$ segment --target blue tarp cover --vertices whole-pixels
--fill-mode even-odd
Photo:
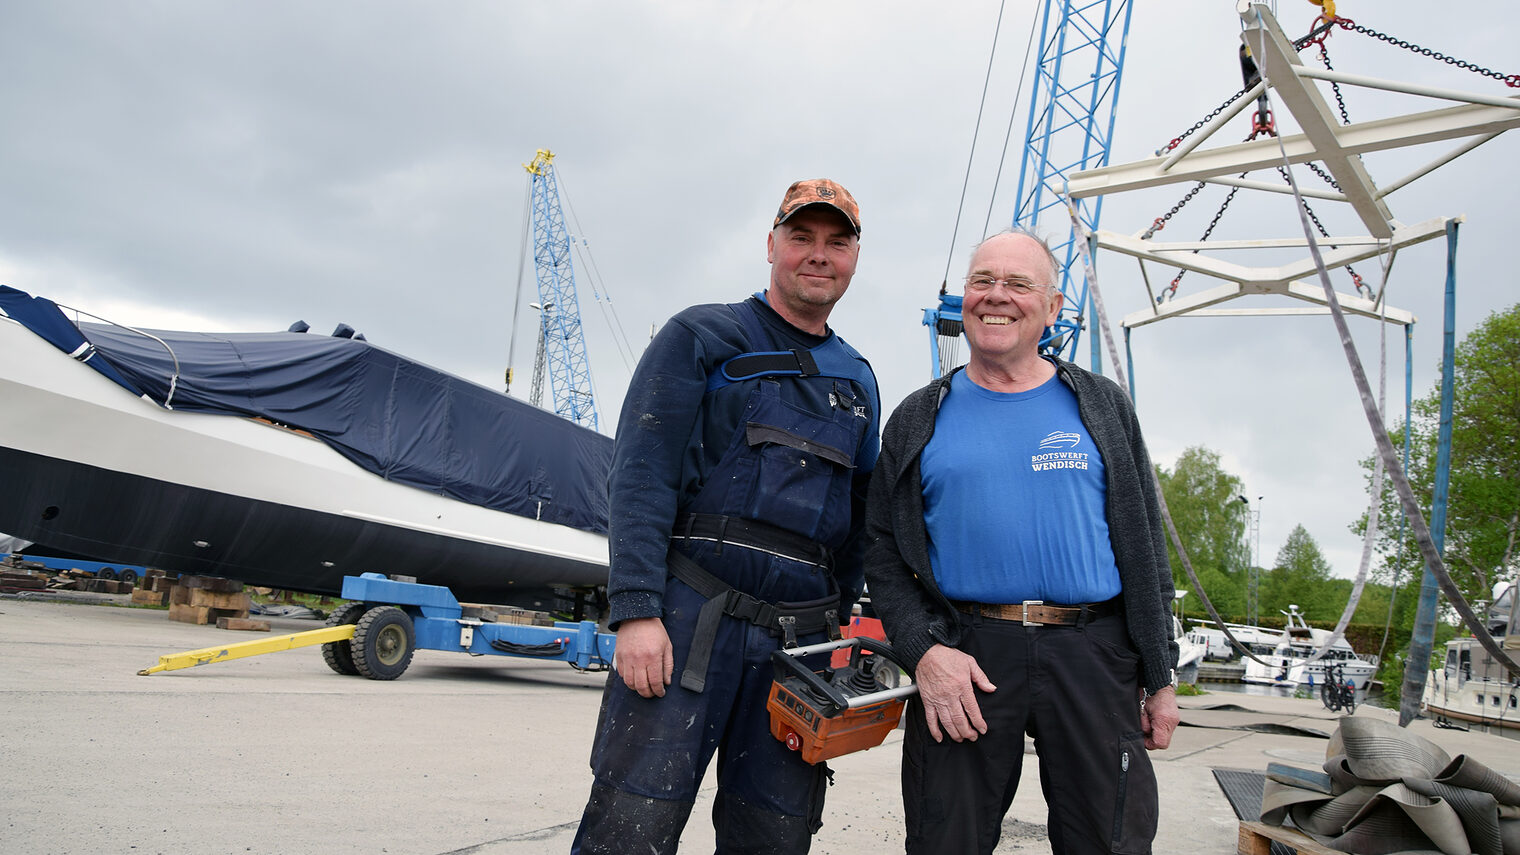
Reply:
[[[535,407],[360,340],[299,333],[200,333],[148,330],[168,344],[178,361],[180,374],[169,405],[176,411],[260,417],[314,434],[352,462],[384,478],[477,505],[584,530],[606,533],[608,516],[606,482],[613,440]],[[52,302],[0,285],[0,310],[68,353],[133,392],[162,404],[168,398],[175,362],[160,342],[124,328],[101,324],[72,324]]]

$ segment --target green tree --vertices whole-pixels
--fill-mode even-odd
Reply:
[[[1451,463],[1444,550],[1446,567],[1466,598],[1478,604],[1489,599],[1494,583],[1513,580],[1520,568],[1516,547],[1520,547],[1520,304],[1492,314],[1462,340],[1455,353]],[[1439,426],[1440,385],[1413,405],[1411,422],[1393,431],[1394,444],[1401,448],[1406,429],[1410,435],[1409,479],[1427,517],[1431,508]],[[1385,481],[1377,542],[1383,561],[1379,580],[1391,583],[1397,573],[1401,589],[1420,578],[1423,566],[1407,526],[1399,524],[1404,516],[1390,481]],[[1360,534],[1366,528],[1365,514],[1352,528]],[[1371,470],[1371,457],[1362,464]]]
[[[1245,538],[1248,506],[1238,500],[1243,488],[1240,479],[1224,471],[1217,453],[1201,446],[1188,448],[1182,453],[1171,471],[1158,467],[1163,492],[1180,537],[1207,596],[1223,615],[1242,615],[1245,610],[1246,569],[1249,559]],[[1174,582],[1178,590],[1193,590],[1189,580],[1173,545],[1169,539],[1169,553]],[[1202,604],[1195,594],[1183,601],[1188,610],[1201,610]]]
[[[1279,551],[1273,568],[1262,579],[1260,591],[1260,609],[1263,614],[1274,614],[1279,611],[1287,612],[1290,604],[1297,605],[1304,614],[1319,620],[1338,618],[1345,602],[1345,596],[1337,597],[1331,577],[1331,569],[1317,543],[1301,523],[1294,528]]]

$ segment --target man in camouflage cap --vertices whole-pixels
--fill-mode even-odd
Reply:
[[[654,338],[637,367],[621,412],[610,478],[609,625],[618,633],[614,671],[607,683],[591,759],[594,783],[572,851],[580,853],[674,853],[705,771],[716,751],[718,760],[714,821],[719,852],[805,853],[820,823],[828,772],[825,764],[809,765],[770,734],[766,702],[773,678],[770,654],[784,643],[812,644],[836,636],[862,589],[862,518],[866,485],[877,454],[879,404],[875,376],[864,359],[825,323],[854,276],[859,247],[860,211],[849,191],[829,179],[797,181],[787,190],[767,238],[770,286],[741,303],[692,306],[673,317]]]

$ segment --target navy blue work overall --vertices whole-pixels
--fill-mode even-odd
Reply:
[[[674,650],[674,677],[663,698],[643,698],[625,686],[615,672],[609,676],[591,759],[595,782],[572,852],[582,853],[674,853],[707,765],[716,751],[718,763],[714,819],[719,853],[805,853],[820,822],[828,771],[824,764],[808,765],[770,734],[766,701],[775,674],[769,657],[782,641],[774,631],[727,615],[719,621],[701,692],[681,685],[704,597],[671,575],[663,595],[664,622]],[[729,447],[683,513],[763,522],[833,549],[842,545],[850,532],[852,464],[869,424],[846,378],[767,377],[744,381],[753,386]],[[817,550],[804,559],[792,550],[684,537],[678,520],[671,546],[732,588],[769,603],[796,603],[838,596],[829,565]],[[765,347],[770,336],[742,303],[737,307],[752,346]],[[817,632],[796,639],[802,645],[826,640],[827,635]]]

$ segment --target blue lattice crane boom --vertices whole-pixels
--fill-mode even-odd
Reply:
[[[552,152],[540,148],[532,162],[523,166],[530,175],[533,251],[539,300],[536,306],[541,314],[538,345],[543,356],[543,369],[552,390],[555,414],[593,430],[599,427],[576,289],[570,242],[561,205]],[[543,381],[535,376],[535,386]]]
[[[1065,238],[1050,241],[1059,266],[1058,283],[1065,298],[1061,315],[1042,340],[1042,351],[1073,360],[1087,314],[1090,299],[1076,235],[1071,233],[1063,194],[1067,175],[1108,164],[1131,10],[1130,0],[1046,0],[1040,26],[1040,46],[1020,168],[1016,210],[1011,225],[1032,230],[1046,229]],[[932,372],[936,378],[951,369],[961,328],[961,297],[942,288],[939,306],[924,311],[923,323],[930,327]],[[1076,203],[1078,218],[1089,231],[1096,230],[1102,206],[1102,196]],[[1093,370],[1100,369],[1096,336],[1091,356]]]

